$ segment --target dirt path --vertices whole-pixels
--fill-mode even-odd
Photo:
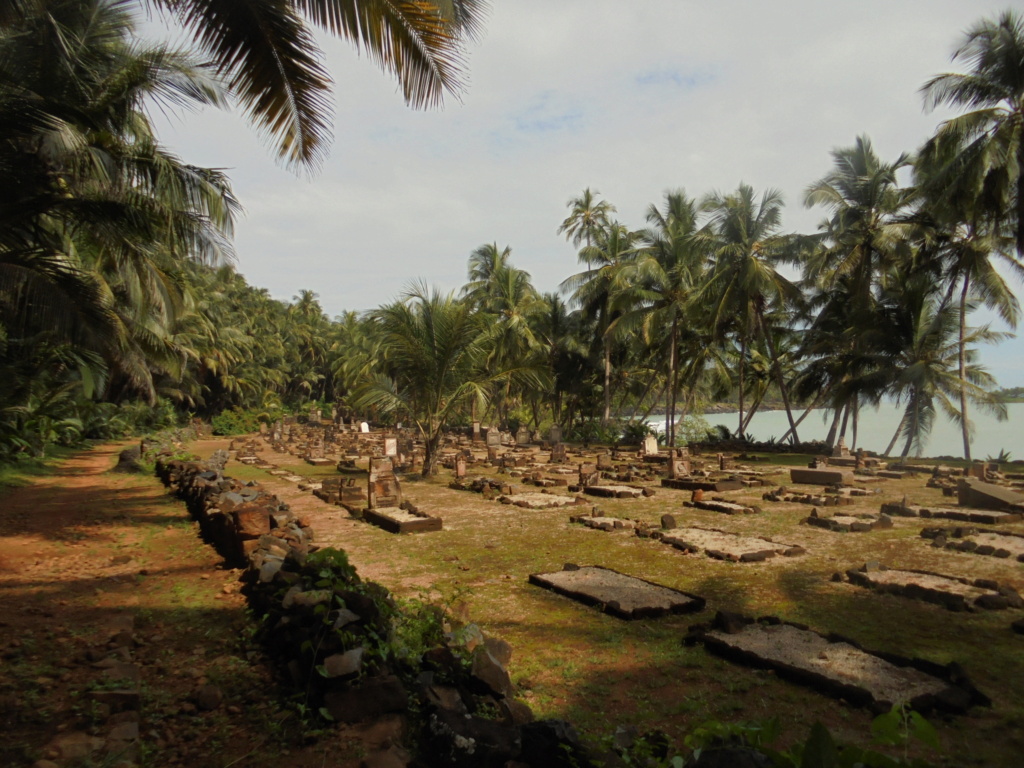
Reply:
[[[238,573],[224,568],[221,557],[201,540],[182,503],[170,497],[153,477],[111,473],[123,444],[97,447],[65,461],[50,475],[0,495],[0,656],[0,766],[97,766],[282,766],[357,765],[354,734],[339,732],[310,743],[302,718],[276,704],[276,688],[250,639],[252,625],[238,590]]]

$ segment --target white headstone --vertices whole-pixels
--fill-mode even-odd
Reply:
[[[370,429],[367,422],[362,421],[359,426],[361,433],[369,433]]]
[[[654,455],[658,453],[658,442],[655,436],[648,434],[644,439],[642,447],[643,453],[647,455]]]

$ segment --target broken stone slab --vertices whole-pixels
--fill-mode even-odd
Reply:
[[[740,490],[744,487],[741,480],[733,477],[716,479],[708,478],[663,478],[660,484],[664,487],[678,490],[691,491],[695,490],[721,492]]]
[[[428,515],[424,513],[411,511],[396,507],[386,507],[388,508],[366,509],[362,511],[362,519],[391,533],[399,534],[432,532],[442,530],[443,522],[441,518]]]
[[[869,513],[853,515],[836,514],[832,515],[821,513],[816,507],[803,522],[809,525],[837,532],[868,532],[881,529],[889,529],[893,527],[892,519],[887,515],[883,514],[875,515]]]
[[[499,496],[497,500],[502,503],[516,506],[522,508],[535,510],[555,508],[586,503],[580,497],[541,493],[519,493],[521,494]]]
[[[703,643],[708,651],[727,659],[752,666],[773,669],[781,676],[856,705],[869,707],[876,712],[888,712],[895,705],[903,705],[922,713],[938,710],[957,714],[965,712],[975,705],[990,706],[991,701],[974,687],[956,663],[945,666],[918,659],[909,659],[892,654],[867,650],[852,640],[835,635],[822,635],[802,625],[782,622],[772,616],[756,620],[720,612],[710,626],[693,626],[686,640],[688,644]]]
[[[909,505],[904,502],[889,502],[881,506],[881,513],[894,516],[933,518],[942,518],[977,524],[995,525],[1019,522],[1024,519],[1024,515],[1017,511],[1002,511],[990,509],[975,509],[966,507],[950,508],[937,508]]]
[[[673,529],[662,533],[661,540],[685,553],[703,553],[709,557],[736,562],[759,562],[778,555],[793,556],[804,554],[806,550],[800,546],[776,542],[759,537],[745,536],[715,529],[695,527]]]
[[[851,583],[887,594],[892,594],[933,603],[953,611],[972,611],[978,609],[998,610],[1013,607],[1024,607],[1024,600],[1011,588],[1001,587],[994,581],[983,579],[974,580],[923,571],[894,569],[868,564],[860,569],[846,571]]]
[[[589,485],[582,490],[587,494],[605,498],[638,498],[643,495],[643,488],[623,485]]]
[[[1024,535],[1010,532],[981,530],[973,528],[960,527],[948,528],[936,527],[922,529],[921,536],[932,541],[932,545],[950,550],[1000,558],[1012,558],[1024,563]]]
[[[853,471],[842,469],[818,468],[798,468],[794,467],[790,471],[791,482],[798,484],[807,484],[823,486],[839,485],[852,483],[854,479]]]
[[[605,531],[634,531],[637,527],[637,522],[633,520],[611,517],[595,514],[589,515],[570,516],[570,522],[580,524],[593,529]]]
[[[529,583],[548,589],[588,605],[595,605],[605,612],[622,619],[652,618],[670,613],[674,614],[696,612],[703,609],[705,602],[703,598],[620,573],[600,566],[589,566],[581,567],[568,565],[562,571],[529,575]]]
[[[760,511],[757,508],[718,499],[711,500],[696,500],[684,502],[683,506],[732,515],[739,514],[754,514]]]
[[[989,483],[973,478],[964,478],[959,480],[957,487],[958,504],[963,507],[979,507],[985,509],[1008,511],[1019,514],[1024,513],[1024,495],[1005,487]]]

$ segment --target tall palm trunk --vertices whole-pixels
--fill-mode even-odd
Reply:
[[[674,317],[672,324],[670,336],[670,344],[669,379],[670,383],[669,404],[666,435],[668,447],[675,447],[675,415],[678,380],[678,369],[676,349],[677,343],[678,319]]]
[[[609,422],[611,414],[611,340],[606,331],[604,342],[604,408],[603,412],[602,425],[606,427]]]
[[[859,400],[855,400],[852,409],[852,433],[850,450],[856,450],[858,436],[859,414]]]
[[[834,412],[832,421],[826,439],[826,443],[831,449],[835,444],[840,419],[844,410],[844,406],[838,406]]]
[[[739,382],[739,389],[738,402],[739,410],[738,433],[736,438],[743,439],[744,415],[744,396],[745,380],[744,376],[745,372],[746,342],[745,335],[741,337],[740,355],[738,376]]]
[[[967,401],[966,356],[966,323],[967,301],[970,283],[970,273],[965,271],[963,287],[961,292],[959,312],[959,335],[958,354],[960,389],[960,404],[964,457],[968,463],[972,462],[970,440],[970,425],[968,420]]]
[[[785,408],[790,427],[793,443],[799,442],[797,431],[797,425],[794,420],[788,394],[788,388],[782,374],[777,352],[771,335],[768,329],[762,310],[758,306],[757,313],[758,320],[770,354],[770,360]]]
[[[908,417],[909,411],[905,410],[903,415],[892,438],[883,455],[888,456],[890,455],[907,421]]]
[[[796,426],[799,426],[812,410],[816,409],[821,402],[830,393],[830,387],[825,388],[827,389],[821,391],[812,402],[796,420]],[[791,431],[787,431],[782,437],[780,442],[786,441],[792,433]]]

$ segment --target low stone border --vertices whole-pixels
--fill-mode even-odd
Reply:
[[[851,583],[887,594],[893,594],[932,603],[953,611],[972,611],[976,609],[1000,610],[1010,608],[1024,608],[1024,600],[1015,590],[988,579],[968,579],[919,570],[890,569],[878,563],[869,563],[859,569],[849,570],[845,574]],[[838,579],[834,575],[833,580],[842,580],[841,574]]]
[[[716,498],[708,500],[693,500],[683,502],[683,506],[732,515],[739,514],[756,514],[761,512],[760,508],[746,505],[735,502],[731,502],[724,499]]]
[[[803,522],[809,525],[836,532],[868,532],[881,529],[889,529],[893,527],[892,519],[888,516],[883,514],[878,515],[866,514],[847,515],[839,514],[822,514],[816,507]]]
[[[800,546],[776,542],[761,537],[745,536],[717,529],[698,527],[682,527],[652,532],[650,537],[658,539],[685,553],[702,553],[711,558],[742,563],[760,562],[779,555],[790,557],[805,554],[806,550]]]
[[[362,519],[391,533],[404,534],[433,532],[442,530],[443,522],[441,518],[422,513],[416,509],[400,508],[391,508],[364,509],[361,513]]]
[[[691,491],[696,490],[718,492],[723,492],[743,490],[744,486],[740,479],[732,477],[719,479],[679,478],[665,478],[661,480],[662,487],[678,490]]]
[[[866,706],[877,712],[889,711],[894,704],[905,703],[918,712],[937,710],[959,714],[976,705],[991,706],[991,700],[975,688],[961,667],[956,662],[945,666],[918,659],[910,659],[893,654],[867,650],[854,641],[835,634],[821,635],[800,624],[784,622],[775,617],[752,618],[719,611],[712,623],[692,626],[684,642],[690,644],[702,643],[708,651],[727,659],[755,667],[775,670],[780,676],[859,706]]]
[[[939,518],[978,524],[991,525],[1020,522],[1024,517],[1021,513],[984,509],[977,509],[965,507],[953,508],[935,508],[909,505],[902,501],[882,504],[880,510],[882,514],[893,516],[932,518]]]

